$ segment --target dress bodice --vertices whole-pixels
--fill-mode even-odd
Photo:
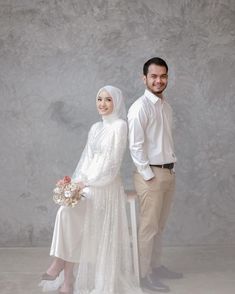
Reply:
[[[84,151],[73,176],[73,179],[76,180],[83,181],[86,185],[91,186],[102,186],[106,184],[111,182],[119,172],[124,153],[126,147],[127,137],[127,126],[125,121],[120,119],[113,119],[108,121],[98,122],[92,126],[88,136],[88,140]]]

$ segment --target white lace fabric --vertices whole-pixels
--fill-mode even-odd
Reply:
[[[142,294],[142,290],[138,287],[133,272],[129,232],[126,211],[126,197],[120,175],[120,169],[126,147],[127,137],[127,123],[122,119],[118,118],[118,112],[115,112],[109,116],[103,118],[103,122],[99,122],[93,125],[89,133],[87,143],[77,167],[72,177],[73,181],[83,181],[88,187],[88,192],[89,196],[85,200],[85,211],[82,224],[78,225],[73,221],[73,227],[68,229],[75,235],[83,235],[80,239],[80,243],[72,244],[72,247],[79,246],[78,250],[80,253],[79,262],[76,272],[76,279],[74,285],[74,294]],[[57,225],[53,237],[54,240],[66,230],[66,224],[63,224],[63,218],[58,216]],[[42,285],[45,292],[50,288],[48,284],[52,285],[57,283],[57,288],[63,278],[61,274],[57,281],[51,282],[46,282]],[[60,252],[59,244],[55,241],[52,246],[51,254],[56,251],[52,248],[57,246],[58,252]],[[61,253],[66,261],[66,251],[55,255],[60,257]],[[78,262],[77,258],[73,262]],[[66,242],[70,242],[69,238]]]
[[[87,202],[81,251],[78,273],[75,285],[75,294],[83,294],[87,293],[98,294],[125,294],[137,293],[141,290],[137,288],[133,274],[132,263],[130,248],[130,242],[126,212],[126,197],[119,173],[120,168],[126,146],[127,130],[126,122],[122,120],[116,120],[108,123],[97,124],[91,129],[82,164],[78,166],[74,176],[78,175],[78,179],[83,181],[90,186],[90,197]]]
[[[74,173],[72,177],[73,181],[80,181],[84,182],[88,186],[103,186],[108,184],[116,177],[119,172],[123,157],[124,152],[126,147],[126,143],[127,129],[126,122],[120,119],[116,119],[115,121],[106,122],[99,122],[93,125],[89,133],[88,141],[84,150],[82,156]]]

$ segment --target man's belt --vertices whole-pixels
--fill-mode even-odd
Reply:
[[[174,167],[174,163],[167,163],[169,164],[158,165],[150,164],[150,166],[156,167],[169,169],[173,169]]]

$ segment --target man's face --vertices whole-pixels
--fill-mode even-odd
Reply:
[[[165,89],[167,86],[168,79],[167,70],[164,66],[154,65],[156,64],[151,64],[148,69],[148,71],[147,76],[143,76],[143,79],[147,89],[157,96],[161,98],[162,98],[162,93]]]

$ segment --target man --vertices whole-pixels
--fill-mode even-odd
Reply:
[[[169,287],[161,282],[160,278],[181,278],[182,274],[173,272],[169,270],[161,264],[161,240],[162,234],[169,212],[175,185],[175,178],[174,165],[176,161],[172,135],[172,109],[163,96],[163,91],[166,89],[168,80],[168,67],[165,61],[157,56],[145,62],[143,69],[143,79],[146,89],[143,95],[133,103],[129,110],[128,116],[129,130],[129,142],[131,155],[137,170],[134,175],[134,184],[139,198],[140,206],[140,219],[138,236],[139,242],[141,284],[143,288],[147,288],[154,291],[158,291],[169,292]]]

